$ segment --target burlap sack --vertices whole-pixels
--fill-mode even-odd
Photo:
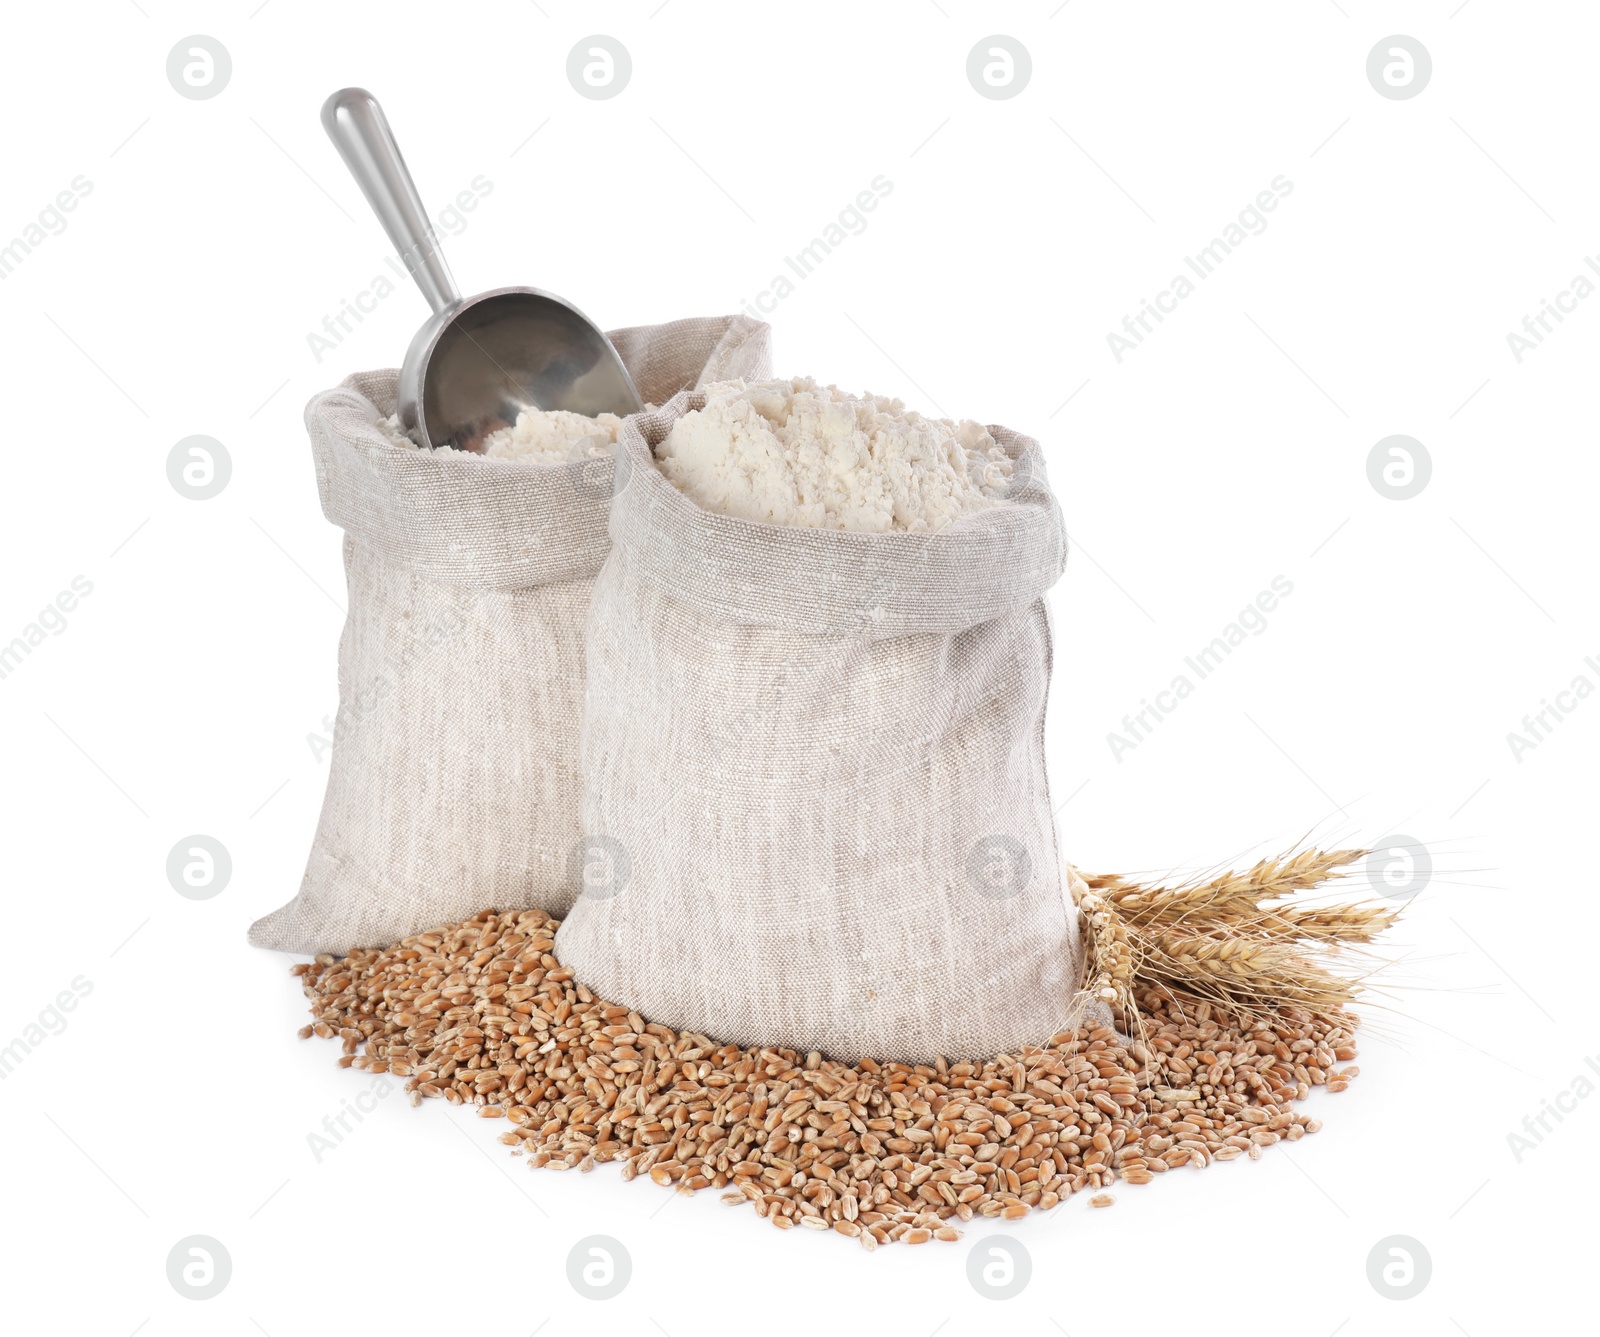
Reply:
[[[344,530],[349,609],[339,651],[340,699],[324,805],[299,895],[249,930],[254,945],[296,952],[335,952],[380,944],[487,909],[540,908],[560,915],[573,898],[573,853],[580,835],[576,753],[584,671],[583,630],[592,579],[605,557],[614,462],[610,459],[541,466],[450,452],[420,452],[395,444],[376,425],[395,408],[396,372],[359,374],[313,399],[306,411],[323,511]],[[770,327],[742,315],[614,331],[610,335],[646,402],[658,403],[691,386],[725,378],[769,375]]]
[[[1036,442],[998,426],[989,429],[1016,463],[1011,503],[961,519],[934,535],[854,533],[780,527],[704,512],[655,469],[650,451],[704,394],[689,393],[629,422],[619,446],[621,475],[609,522],[613,546],[592,592],[580,768],[584,778],[585,888],[556,937],[559,957],[587,987],[658,1022],[730,1042],[908,1062],[990,1056],[1045,1039],[1080,1017],[1078,916],[1066,893],[1044,764],[1043,727],[1053,642],[1044,593],[1064,570],[1066,536]]]

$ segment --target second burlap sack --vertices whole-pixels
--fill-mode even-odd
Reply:
[[[999,427],[988,428],[1015,463],[1010,499],[929,535],[783,528],[704,511],[657,470],[651,450],[704,395],[691,392],[629,422],[621,436],[609,555],[592,591],[587,638],[588,674],[580,749],[587,884],[556,937],[559,959],[599,996],[623,1001],[653,1021],[737,1044],[909,1062],[985,1057],[1043,1040],[1082,1017],[1079,934],[1054,827],[1042,740],[1053,640],[1044,594],[1063,572],[1067,540],[1036,441]]]
[[[613,464],[611,457],[547,465],[399,445],[380,425],[395,408],[396,372],[360,374],[312,400],[306,411],[323,511],[344,532],[349,608],[339,650],[340,705],[332,722],[330,770],[322,812],[298,896],[251,926],[256,946],[311,954],[380,945],[490,908],[564,911],[574,895],[574,851],[580,836],[576,750],[583,688],[583,634],[591,583],[607,552]],[[770,373],[770,327],[744,316],[693,319],[614,331],[609,334],[645,402],[662,402],[691,385]]]

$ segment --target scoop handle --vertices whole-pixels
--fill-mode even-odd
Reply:
[[[321,123],[367,199],[404,264],[436,314],[457,304],[461,298],[420,198],[377,98],[365,89],[353,87],[333,92],[321,109]]]

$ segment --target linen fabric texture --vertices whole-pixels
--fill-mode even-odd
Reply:
[[[349,608],[339,648],[339,697],[324,803],[298,896],[250,927],[251,943],[287,952],[342,954],[355,947],[378,946],[492,908],[565,912],[575,892],[581,830],[577,751],[585,669],[584,629],[592,581],[606,557],[615,462],[611,457],[548,465],[399,446],[378,425],[395,411],[397,372],[360,373],[312,399],[305,412],[324,515],[343,529]],[[682,390],[719,380],[770,376],[770,327],[743,315],[616,330],[609,335],[646,403],[663,403]]]

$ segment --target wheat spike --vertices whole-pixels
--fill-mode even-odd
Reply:
[[[1364,979],[1333,968],[1344,946],[1370,942],[1397,919],[1399,908],[1372,902],[1311,906],[1294,901],[1366,856],[1361,848],[1326,851],[1312,848],[1278,859],[1263,859],[1244,872],[1230,871],[1209,880],[1173,886],[1148,885],[1117,875],[1073,876],[1087,935],[1085,987],[1122,1013],[1119,1020],[1138,1028],[1137,996],[1150,990],[1192,995],[1238,1011],[1274,1013],[1298,1007],[1323,1016],[1342,1011],[1359,993]]]

